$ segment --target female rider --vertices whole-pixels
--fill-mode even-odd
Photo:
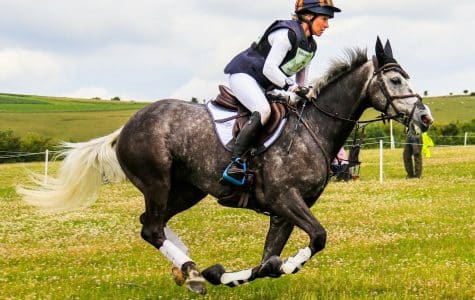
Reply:
[[[252,114],[249,120],[237,136],[233,149],[233,158],[223,175],[223,180],[236,184],[235,180],[229,178],[229,176],[244,184],[245,171],[241,156],[249,150],[259,132],[269,119],[271,110],[265,92],[275,89],[279,89],[289,97],[300,90],[305,83],[308,66],[315,54],[317,46],[313,36],[321,36],[328,27],[328,20],[333,17],[335,12],[342,11],[333,5],[332,0],[297,0],[295,7],[295,14],[293,20],[279,20],[270,25],[258,42],[254,43],[247,49],[235,56],[225,68],[224,73],[230,74],[229,79],[230,88],[239,100]],[[292,75],[296,75],[294,80]]]

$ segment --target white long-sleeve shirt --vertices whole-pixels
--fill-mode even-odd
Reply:
[[[271,48],[265,62],[263,69],[263,74],[274,84],[282,88],[286,85],[286,81],[289,77],[281,71],[280,66],[287,54],[292,48],[291,42],[288,37],[289,29],[278,29],[270,34],[268,37],[268,41],[271,46]],[[296,74],[296,83],[300,85],[304,85],[306,79],[309,66],[307,66]]]

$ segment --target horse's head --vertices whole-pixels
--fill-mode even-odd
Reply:
[[[376,44],[376,54],[373,58],[374,71],[373,76],[369,82],[367,91],[373,107],[378,110],[388,115],[395,116],[398,121],[408,126],[411,121],[416,128],[423,132],[427,131],[433,122],[431,113],[428,107],[422,103],[422,99],[420,95],[414,92],[410,85],[409,76],[397,62],[394,58],[389,40],[387,41],[384,48],[378,36]]]

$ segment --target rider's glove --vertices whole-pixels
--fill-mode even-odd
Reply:
[[[307,86],[303,86],[296,84],[292,84],[294,85],[289,86],[287,90],[292,92],[305,99],[306,99],[310,100],[316,98],[316,93],[315,89],[311,86],[305,87]]]
[[[294,105],[297,104],[300,99],[300,97],[295,93],[290,91],[286,91],[281,89],[275,89],[270,91],[269,92],[268,90],[267,95],[269,95],[273,98],[275,98],[282,101],[282,102],[286,102],[290,104],[290,105]]]

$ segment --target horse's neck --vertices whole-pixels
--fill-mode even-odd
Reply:
[[[370,80],[373,71],[372,64],[369,62],[356,69],[323,90],[321,96],[317,98],[316,103],[321,108],[330,113],[346,119],[354,120],[358,120],[364,111],[369,105],[364,101],[366,97],[366,88]],[[311,107],[310,113],[311,123],[318,124],[320,134],[325,142],[326,147],[329,154],[334,155],[341,148],[355,126],[355,122],[351,122],[337,119],[325,115],[315,107]]]

